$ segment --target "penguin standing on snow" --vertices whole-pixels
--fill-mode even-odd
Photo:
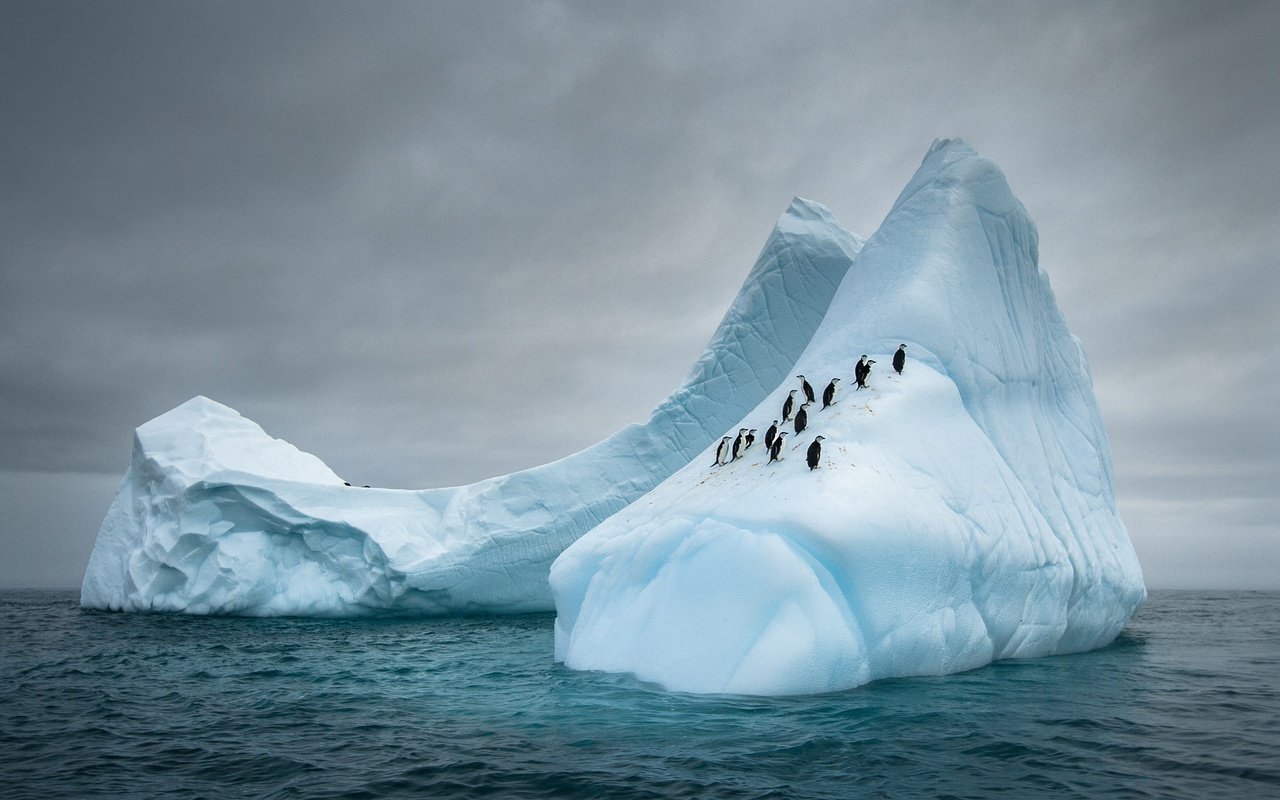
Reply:
[[[755,433],[757,429],[748,429],[745,439],[745,444],[744,449],[749,449],[753,444],[755,440]]]
[[[796,413],[794,423],[795,432],[798,436],[807,426],[807,408],[810,404],[807,402],[800,406]]]
[[[732,437],[724,436],[717,448],[715,459],[712,466],[716,466],[722,464],[729,452],[729,444]]]
[[[742,453],[745,449],[745,443],[747,428],[741,428],[732,445],[732,451],[731,460],[736,460],[741,457]]]
[[[814,402],[815,398],[814,391],[812,387],[803,374],[795,376],[801,381],[801,388],[808,402]]]
[[[796,390],[791,390],[787,398],[784,402],[782,413],[782,421],[785,422],[790,420],[792,411],[794,407]]]
[[[778,426],[779,422],[775,419],[772,424],[767,430],[765,435],[764,442],[766,449],[771,449],[774,441],[778,433]]]
[[[893,357],[892,365],[897,374],[901,375],[905,364],[905,352],[906,344],[901,344],[899,348],[896,352]]]
[[[776,437],[770,449],[769,463],[782,460],[782,456],[784,441],[787,434],[784,432],[779,432]]]
[[[821,455],[821,447],[820,442],[825,438],[820,435],[816,437],[807,450],[807,464],[811,472],[817,468]]]
[[[823,392],[822,403],[822,410],[835,403],[835,399],[837,392],[837,383],[841,379],[837,377],[832,379]]]
[[[871,371],[871,365],[877,362],[873,359],[869,359],[864,355],[855,369],[855,374],[857,381],[857,389],[866,388],[866,381]]]

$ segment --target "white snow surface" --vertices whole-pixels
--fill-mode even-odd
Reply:
[[[416,491],[348,487],[317,458],[272,437],[230,408],[200,396],[137,428],[132,462],[100,530],[82,585],[81,605],[101,609],[212,614],[346,616],[385,613],[512,613],[553,609],[548,574],[551,562],[575,539],[644,494],[705,449],[725,426],[746,414],[784,378],[816,329],[862,242],[840,226],[822,206],[797,198],[782,216],[710,343],[679,389],[656,407],[647,423],[630,425],[591,448],[544,466],[459,487]]]
[[[881,226],[857,256],[807,347],[776,387],[751,411],[724,426],[724,435],[752,426],[762,435],[803,373],[819,395],[804,433],[787,438],[784,461],[770,465],[761,441],[737,461],[713,468],[715,431],[705,451],[650,492],[577,540],[555,561],[550,574],[556,604],[555,657],[574,669],[626,672],[675,690],[708,693],[785,694],[833,691],[885,677],[951,673],[1000,660],[1082,651],[1111,643],[1146,596],[1140,566],[1115,505],[1110,452],[1082,348],[1068,331],[1038,257],[1036,228],[996,167],[957,139],[936,142]],[[857,391],[852,368],[863,352],[876,361],[866,389]],[[819,469],[808,470],[804,453],[815,435],[825,436]],[[821,411],[821,391],[834,375],[842,378],[836,405]],[[905,342],[909,358],[901,377],[891,370],[892,355]]]

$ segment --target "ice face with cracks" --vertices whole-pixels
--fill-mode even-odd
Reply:
[[[819,467],[811,472],[798,456],[771,463],[762,451],[712,471],[700,457],[569,547],[551,567],[556,606],[556,657],[574,669],[627,672],[676,690],[712,693],[782,694],[832,691],[884,677],[950,673],[1001,660],[1081,651],[1107,645],[1121,631],[1145,596],[1140,566],[1115,506],[1110,453],[1081,346],[1068,331],[1038,258],[1036,229],[999,170],[960,141],[936,142],[881,226],[857,256],[793,372],[822,381],[838,376],[851,383],[860,353],[885,366],[906,342],[904,370],[874,369],[864,390],[844,393],[836,405],[810,414],[809,428],[785,441],[786,455],[802,456],[816,434],[824,437]],[[774,420],[795,383],[788,376],[753,410],[726,430]]]
[[[137,428],[132,463],[101,528],[83,579],[81,601],[88,608],[214,614],[343,616],[382,613],[495,613],[552,610],[547,574],[552,561],[573,540],[641,496],[720,438],[721,432],[757,404],[788,372],[814,332],[861,243],[817,204],[797,199],[780,219],[719,328],[680,388],[659,405],[646,423],[628,426],[595,446],[551,464],[461,487],[419,491],[349,488],[318,459],[272,437],[233,410],[206,398],[196,398]]]

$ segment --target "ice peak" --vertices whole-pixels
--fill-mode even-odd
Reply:
[[[861,247],[863,240],[843,227],[835,218],[831,211],[822,204],[795,196],[789,206],[779,219],[766,246],[766,250],[777,246],[778,238],[801,237],[838,242],[840,247],[850,252],[855,252]]]
[[[831,212],[822,204],[797,196],[792,199],[788,208],[784,213],[784,217],[795,217],[800,219],[819,220],[833,220]]]
[[[181,410],[187,413],[198,413],[206,415],[229,416],[227,415],[241,416],[235,410],[204,395],[196,395],[169,412],[173,413]]]
[[[894,203],[886,222],[911,201],[922,202],[926,197],[949,206],[976,205],[997,215],[1016,213],[1030,222],[1029,216],[1010,188],[1004,174],[995,163],[982,156],[961,139],[942,139],[935,141],[926,154],[920,166]]]
[[[926,153],[925,160],[937,153],[947,154],[957,158],[963,156],[977,154],[962,138],[939,138],[935,139]]]

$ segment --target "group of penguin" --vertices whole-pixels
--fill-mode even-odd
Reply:
[[[793,422],[794,433],[798,435],[808,427],[808,406],[815,402],[815,391],[802,373],[796,376],[801,382],[800,389],[790,391],[784,402],[782,410],[782,423]],[[754,444],[756,429],[740,428],[736,437],[724,436],[717,448],[713,467],[725,464],[738,459]],[[779,421],[775,419],[765,435],[764,442],[769,452],[768,464],[783,459],[783,445],[787,432],[779,430]],[[866,382],[876,361],[863,354],[855,367],[855,379],[858,389],[866,388]],[[806,461],[811,472],[818,467],[821,455],[821,442],[826,438],[818,434],[807,448]],[[822,394],[822,410],[834,404],[838,388],[839,376],[831,379]],[[905,344],[901,344],[893,357],[892,366],[900,376],[905,365]],[[803,392],[805,400],[799,407],[795,408],[795,396],[797,392]]]

